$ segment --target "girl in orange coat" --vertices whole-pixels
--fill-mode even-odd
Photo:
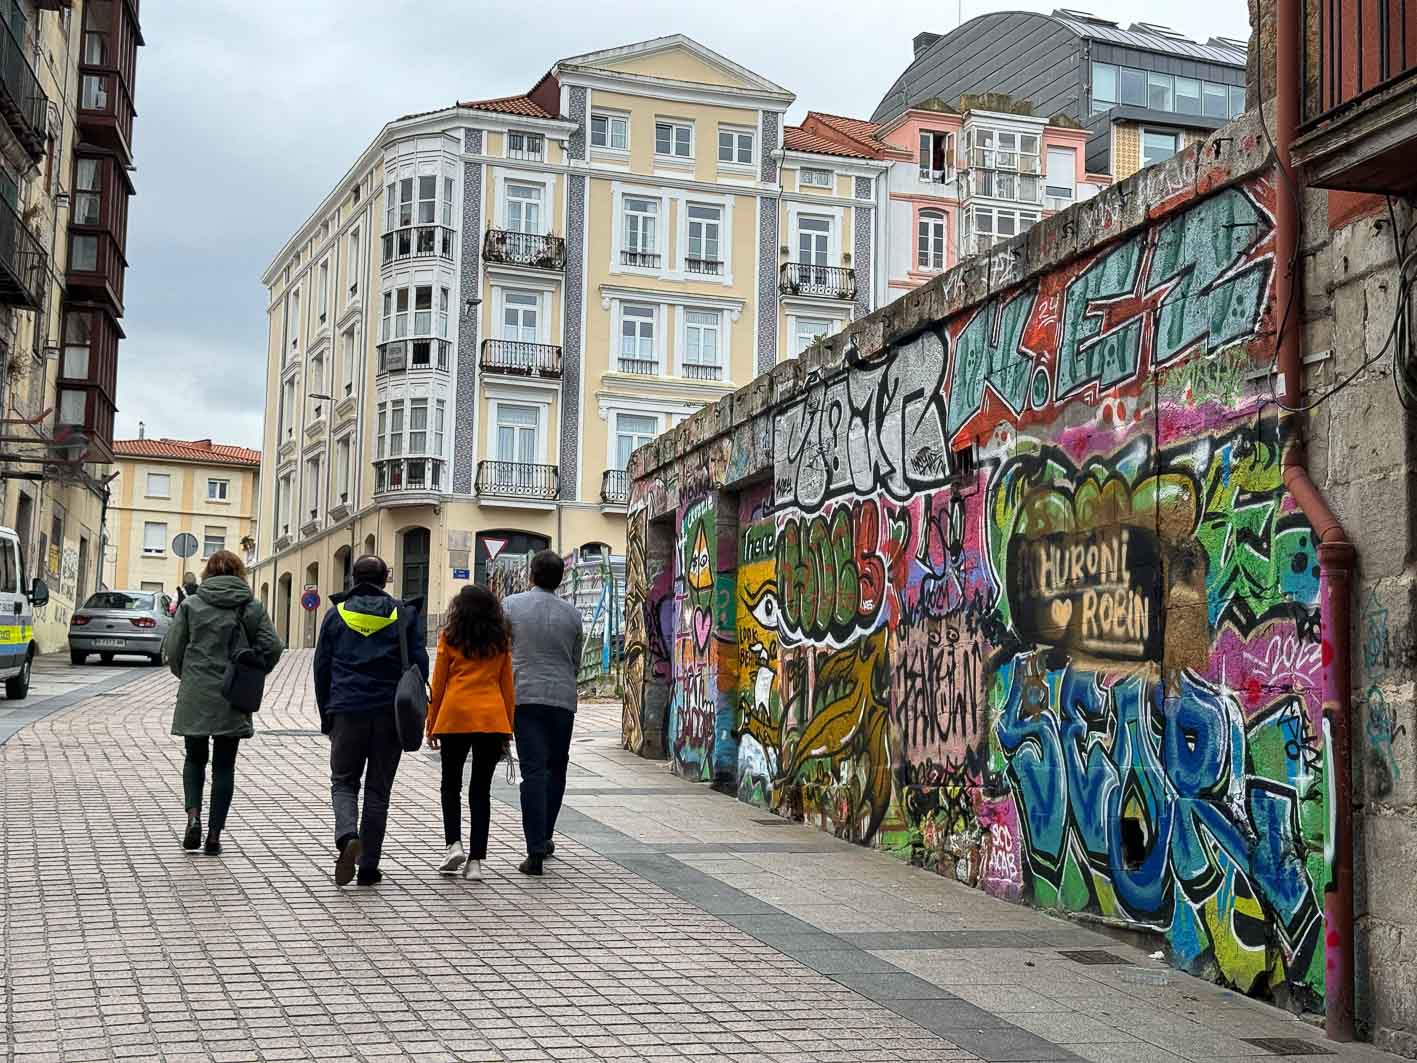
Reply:
[[[427,723],[429,748],[442,750],[441,794],[446,850],[439,872],[471,879],[482,879],[481,862],[486,859],[491,810],[490,787],[497,763],[502,758],[513,731],[515,707],[510,632],[499,601],[487,589],[468,585],[452,600],[438,644]],[[473,760],[468,795],[471,817],[470,852],[465,855],[461,838],[461,779],[470,752]]]

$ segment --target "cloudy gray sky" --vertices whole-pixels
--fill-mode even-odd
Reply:
[[[388,119],[465,100],[526,91],[559,58],[679,31],[797,93],[791,121],[810,108],[866,118],[910,58],[912,35],[922,30],[946,32],[956,25],[961,0],[894,0],[883,20],[876,4],[830,0],[805,5],[774,0],[714,0],[710,3],[542,0],[541,4],[453,0],[146,0],[141,11],[147,46],[138,53],[135,199],[131,209],[124,345],[120,356],[117,435],[133,437],[141,419],[149,434],[260,445],[266,341],[265,300],[259,277],[270,259]],[[1162,21],[1193,38],[1249,36],[1245,0],[1192,0],[1160,6],[1146,0],[962,0],[965,20],[991,10],[1075,6],[1121,22]]]

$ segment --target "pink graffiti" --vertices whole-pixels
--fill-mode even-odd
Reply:
[[[979,794],[976,798],[976,816],[982,831],[979,886],[992,895],[1011,900],[1018,900],[1022,892],[1022,871],[1020,853],[1020,832],[1017,810],[1012,797],[987,798]]]

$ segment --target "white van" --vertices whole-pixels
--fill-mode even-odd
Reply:
[[[6,697],[11,700],[23,700],[28,694],[33,660],[38,651],[33,634],[33,607],[45,605],[49,598],[48,586],[41,580],[35,579],[29,588],[22,587],[23,567],[18,537],[12,529],[0,526],[0,679],[4,680]]]

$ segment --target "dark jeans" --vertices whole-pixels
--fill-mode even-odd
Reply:
[[[384,710],[335,714],[330,736],[331,789],[336,841],[358,833],[362,846],[360,870],[372,870],[378,867],[385,832],[391,791],[402,753],[395,716],[391,708]],[[362,821],[358,802],[361,780],[365,789]]]
[[[472,756],[471,776],[468,787],[470,826],[468,857],[475,860],[485,860],[490,826],[490,787],[496,766],[501,757],[506,736],[486,733],[440,735],[442,775],[441,780],[441,796],[445,837],[445,843],[450,845],[461,839],[461,790],[464,765],[470,752]]]
[[[207,764],[210,758],[212,766],[211,804],[208,821],[208,833],[217,835],[223,830],[234,792],[234,776],[240,738],[232,736],[212,736],[209,741],[207,736],[186,736],[185,741],[185,757],[183,774],[185,807],[188,812],[201,812]]]
[[[518,704],[516,712],[514,728],[522,778],[520,789],[523,826],[529,855],[544,855],[551,840],[564,795],[575,712],[556,707],[538,704]]]

